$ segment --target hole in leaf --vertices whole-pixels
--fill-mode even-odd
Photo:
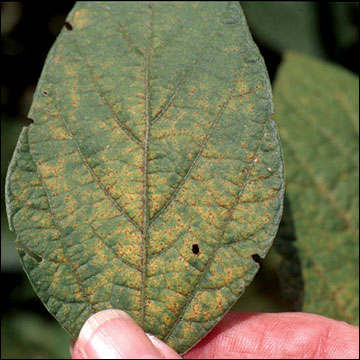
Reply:
[[[48,95],[48,91],[44,90],[43,89],[42,93],[45,97],[46,96]]]
[[[252,257],[255,262],[260,264],[261,257],[257,254],[253,254],[255,255],[252,255]]]
[[[197,244],[193,244],[192,246],[192,250],[193,254],[198,255],[200,250],[199,251],[199,246]]]
[[[66,29],[70,31],[73,30],[73,25],[72,27],[71,23],[67,22],[65,22],[65,24],[64,24]]]

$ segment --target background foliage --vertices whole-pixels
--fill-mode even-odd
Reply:
[[[14,234],[9,232],[4,206],[4,179],[9,162],[22,127],[28,125],[27,115],[34,90],[47,54],[74,3],[70,2],[55,2],[38,4],[1,2],[3,72],[1,88],[1,232],[1,259],[3,291],[2,318],[1,357],[6,358],[60,358],[69,357],[68,346],[68,336],[48,313],[33,291],[20,265],[13,242]],[[288,50],[295,50],[342,66],[353,72],[358,73],[358,23],[359,7],[358,3],[341,2],[337,3],[271,3],[251,2],[242,4],[250,29],[268,68],[270,79],[273,80],[284,53]],[[265,261],[261,262],[262,268],[244,295],[235,306],[238,311],[266,311],[271,312],[293,310],[295,305],[282,300],[277,273],[277,268],[280,258],[273,247]]]
[[[315,313],[358,325],[359,311],[359,277],[359,254],[356,250],[359,242],[358,232],[359,226],[359,194],[358,190],[359,178],[359,80],[357,76],[343,68],[324,61],[295,52],[287,52],[277,73],[274,88],[274,95],[276,112],[274,116],[279,129],[286,166],[286,187],[287,199],[283,222],[290,217],[294,226],[292,240],[283,235],[284,224],[277,235],[276,247],[283,256],[282,269],[279,273],[286,294],[291,294],[298,302],[298,310]],[[286,254],[286,250],[291,245],[299,259],[301,275],[297,284],[292,270],[297,267],[297,262]]]

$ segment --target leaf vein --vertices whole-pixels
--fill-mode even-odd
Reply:
[[[214,120],[208,133],[206,137],[202,143],[198,152],[196,156],[195,156],[186,173],[173,192],[169,199],[165,203],[153,216],[150,220],[150,225],[165,211],[172,202],[185,183],[189,176],[192,170],[201,156],[203,151],[213,132],[226,107],[228,104],[232,96],[232,92],[230,92],[229,96],[228,96]]]
[[[337,205],[336,200],[332,196],[332,192],[328,189],[324,183],[319,181],[306,164],[301,157],[296,155],[296,152],[290,144],[286,135],[282,131],[283,144],[285,140],[288,147],[294,158],[302,167],[310,177],[310,178],[314,184],[317,191],[323,198],[325,198],[341,219],[343,219],[346,224],[348,228],[354,235],[358,235],[357,229],[353,226],[352,222],[353,220],[350,215],[345,212]]]
[[[222,239],[227,227],[231,220],[233,214],[241,199],[242,194],[248,182],[250,177],[250,173],[253,167],[256,163],[255,160],[256,158],[262,143],[263,143],[266,133],[265,128],[266,120],[263,127],[263,136],[258,145],[255,151],[255,155],[252,161],[248,166],[247,176],[238,194],[233,206],[228,210],[228,214],[226,218],[223,227],[218,239]],[[179,323],[182,319],[188,307],[194,298],[196,293],[199,289],[201,284],[211,265],[214,260],[216,252],[221,247],[220,240],[219,245],[215,247],[211,254],[210,253],[209,259],[197,283],[198,285],[194,287],[194,290],[191,295],[190,295],[176,321],[166,336],[164,340],[166,342],[174,331]]]
[[[93,81],[96,86],[96,91],[102,101],[106,106],[109,110],[112,115],[114,120],[122,131],[126,134],[125,135],[142,148],[144,146],[143,145],[139,139],[124,125],[118,116],[113,107],[108,101],[98,81],[96,80],[97,76],[92,64],[86,61],[86,65],[91,69],[92,77]]]
[[[150,123],[150,125],[152,125],[159,119],[163,116],[173,103],[177,95],[183,86],[189,78],[195,68],[195,67],[203,55],[206,50],[219,29],[218,27],[209,38],[209,40],[207,44],[203,47],[199,53],[197,59],[193,60],[193,62],[191,66],[186,70],[182,80],[177,86],[173,93],[167,102],[162,109],[161,108]]]
[[[145,54],[133,44],[133,42],[128,34],[126,33],[125,28],[121,23],[117,22],[118,23],[114,23],[119,27],[120,33],[120,34],[125,41],[129,49],[138,55],[142,56],[143,58],[145,55]],[[109,16],[106,18],[110,20],[110,21],[114,19],[114,17],[109,7],[107,6],[100,6],[104,9],[109,13]]]
[[[70,124],[61,117],[62,120],[77,150],[77,151],[81,158],[83,163],[95,181],[101,189],[107,198],[113,203],[120,213],[126,217],[132,224],[138,230],[139,230],[139,226],[130,216],[111,195],[107,190],[104,185],[96,174],[90,166],[86,158],[83,153],[79,144],[72,130],[71,129]],[[59,111],[59,107],[56,101],[55,100],[55,103]]]
[[[54,213],[50,200],[50,196],[49,191],[45,183],[40,174],[39,170],[35,161],[34,160],[32,161],[36,164],[37,172],[36,172],[38,176],[45,194],[46,195],[46,199],[53,224],[54,225],[56,230],[59,232],[60,236],[59,235],[61,245],[63,252],[69,256],[68,253],[66,245],[65,247],[63,232],[59,225]],[[89,296],[90,294],[83,285],[80,280],[78,276],[77,270],[72,263],[73,262],[69,260],[69,265],[74,275],[75,280],[79,288],[83,290],[83,292]],[[88,302],[91,308],[92,313],[96,312],[90,302]],[[60,266],[60,263],[57,264]],[[31,153],[30,154],[32,157]]]

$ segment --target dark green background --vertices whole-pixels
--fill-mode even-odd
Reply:
[[[7,168],[21,128],[28,125],[27,114],[37,82],[47,54],[74,3],[70,2],[13,3],[3,2],[1,6],[2,60],[1,111],[1,258],[3,301],[1,308],[1,358],[56,358],[69,357],[68,345],[69,338],[47,311],[33,291],[20,265],[13,242],[14,234],[9,232],[4,205],[4,185]],[[242,5],[255,41],[259,47],[268,69],[272,82],[283,52],[290,49],[306,53],[341,65],[358,74],[358,40],[359,36],[358,27],[359,6],[356,2],[327,3],[323,2],[311,3],[249,2]],[[262,268],[254,281],[235,307],[240,311],[284,311],[291,310],[291,306],[284,303],[281,297],[276,271],[279,256],[272,249],[266,260],[261,262]]]

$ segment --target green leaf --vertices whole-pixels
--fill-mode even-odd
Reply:
[[[16,231],[22,263],[36,291],[48,309],[75,339],[83,323],[92,314],[105,308],[118,308],[126,311],[147,331],[164,340],[182,354],[203,337],[224,315],[242,293],[259,268],[252,255],[265,256],[275,235],[281,215],[284,184],[281,154],[275,126],[269,117],[272,111],[272,94],[264,63],[250,35],[239,3],[189,3],[95,2],[77,4],[67,18],[67,23],[49,54],[35,94],[30,116],[35,123],[23,130],[9,169],[6,189],[7,207],[10,223]]]
[[[245,1],[240,3],[242,4],[247,21],[255,37],[260,39],[266,46],[279,53],[290,50],[294,50],[306,53],[310,55],[324,56],[324,49],[323,42],[319,28],[319,23],[318,4],[310,2],[289,2],[267,1]]]
[[[287,195],[291,208],[295,231],[295,236],[291,244],[297,248],[301,264],[304,284],[304,297],[303,310],[358,324],[359,258],[358,254],[359,206],[359,155],[358,151],[359,131],[359,86],[358,77],[342,68],[319,60],[295,53],[288,53],[278,72],[274,88],[276,111],[276,118],[282,142],[286,167]]]
[[[69,336],[61,327],[57,326],[56,321],[49,322],[46,318],[35,313],[30,313],[18,310],[2,317],[1,330],[1,357],[4,359],[70,359],[68,348],[69,344]]]
[[[356,22],[358,12],[359,12],[359,2],[329,2],[328,6],[333,20],[334,34],[336,38],[336,51],[346,51],[349,47],[354,46],[354,48],[359,41],[359,35],[358,26]]]

